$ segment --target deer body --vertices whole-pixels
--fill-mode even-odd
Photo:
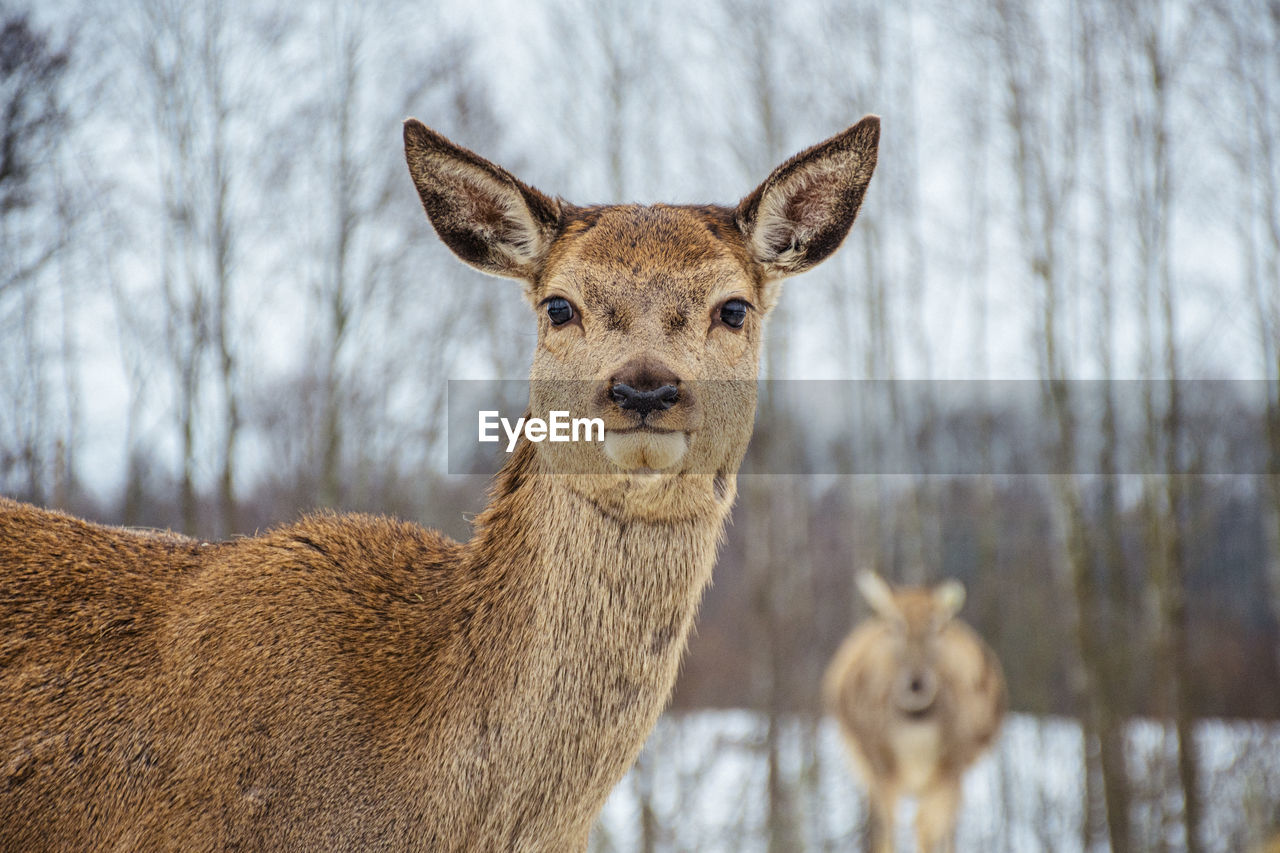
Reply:
[[[85,850],[581,850],[610,790],[631,764],[669,697],[701,594],[708,583],[750,431],[763,316],[777,296],[777,280],[825,258],[848,230],[872,170],[878,126],[872,118],[785,164],[737,208],[622,207],[576,208],[545,196],[411,120],[404,128],[410,171],[433,226],[460,258],[489,272],[520,278],[540,320],[529,410],[568,409],[603,416],[608,428],[603,446],[520,443],[498,477],[470,542],[459,543],[412,524],[372,516],[319,514],[255,537],[212,543],[105,527],[0,498],[0,849]]]
[[[839,723],[854,763],[869,790],[873,813],[873,844],[877,853],[892,852],[896,806],[901,796],[917,797],[916,835],[921,853],[952,851],[963,773],[992,743],[1003,719],[1006,689],[1000,666],[993,652],[970,627],[952,616],[964,600],[964,589],[954,580],[931,589],[909,588],[893,590],[875,574],[862,573],[858,584],[877,615],[858,626],[844,642],[828,668],[824,684],[825,702]]]
[[[122,532],[5,502],[0,539],[9,554],[24,547],[21,532],[35,526],[55,534],[74,561],[48,566],[49,553],[33,552],[25,564],[66,581],[54,590],[20,573],[4,597],[22,596],[28,623],[5,626],[38,639],[5,682],[0,717],[38,735],[9,749],[0,826],[32,831],[7,838],[21,849],[92,847],[99,837],[119,837],[129,849],[322,849],[339,839],[363,847],[473,849],[484,838],[496,849],[581,848],[595,813],[651,728],[673,683],[681,650],[714,558],[720,520],[710,499],[705,516],[679,525],[618,524],[555,492],[556,477],[529,478],[490,509],[501,518],[463,546],[414,526],[371,517],[316,516],[261,537],[214,544]],[[623,562],[608,568],[563,546],[584,535],[598,536],[650,576],[646,589],[631,588]],[[145,825],[86,825],[84,836],[64,835],[62,802],[97,803],[109,822],[149,816]],[[76,709],[99,706],[115,711],[93,721],[75,719]],[[171,568],[163,575],[136,572],[139,559]],[[546,500],[563,502],[551,525],[540,508]],[[88,649],[90,657],[68,662],[65,647]],[[349,787],[352,767],[359,768],[361,787]],[[57,701],[31,701],[55,692]]]

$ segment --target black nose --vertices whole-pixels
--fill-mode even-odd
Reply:
[[[640,391],[624,383],[616,383],[610,390],[610,398],[623,410],[634,410],[643,418],[651,412],[668,409],[679,400],[679,391],[675,385],[665,385],[649,391]]]

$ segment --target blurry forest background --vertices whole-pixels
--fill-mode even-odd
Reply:
[[[759,713],[769,850],[803,848],[802,803],[820,764],[843,760],[817,748],[817,683],[831,651],[864,610],[851,581],[862,565],[904,582],[960,577],[970,589],[965,614],[1002,656],[1017,711],[1078,718],[1083,734],[1080,846],[1201,850],[1219,830],[1203,826],[1203,800],[1215,796],[1197,749],[1198,719],[1280,717],[1280,6],[1273,0],[1068,0],[1064,2],[820,0],[685,3],[575,0],[530,4],[208,0],[115,0],[109,3],[0,1],[0,492],[101,520],[216,537],[252,532],[317,506],[395,513],[465,538],[484,480],[445,472],[445,380],[524,377],[534,328],[516,286],[465,269],[431,233],[403,165],[399,122],[411,114],[543,189],[575,201],[736,202],[788,156],[873,112],[884,117],[880,165],[852,238],[830,262],[790,285],[771,323],[764,372],[771,379],[1034,381],[1047,452],[1039,474],[743,477],[733,525],[677,690],[674,709],[747,708]],[[903,398],[926,409],[907,438],[926,457],[959,421],[998,444],[1003,424],[976,381],[972,405],[956,412],[913,390]],[[752,454],[786,470],[790,429],[807,417],[765,396]],[[1241,846],[1280,822],[1272,788],[1234,831]],[[1158,747],[1138,765],[1125,734],[1135,717],[1163,722]],[[1236,431],[1202,431],[1202,380],[1211,382]],[[639,848],[681,849],[677,834],[641,808]],[[1120,408],[1139,414],[1142,440],[1122,456],[1110,440]],[[659,754],[646,752],[629,783],[645,804]],[[811,746],[800,763],[784,760],[781,742],[796,735]],[[1090,407],[1078,405],[1079,382],[1090,380]]]

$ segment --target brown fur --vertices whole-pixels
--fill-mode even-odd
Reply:
[[[317,514],[257,537],[212,543],[101,526],[0,498],[0,850],[580,850],[609,791],[630,765],[667,700],[702,591],[708,582],[753,420],[754,388],[769,283],[790,272],[757,255],[731,209],[659,206],[579,208],[554,200],[412,120],[404,128],[409,169],[434,227],[460,258],[490,272],[521,278],[539,317],[530,409],[561,407],[608,417],[606,446],[521,443],[501,473],[469,543],[457,543],[414,525],[371,516]],[[853,189],[831,189],[825,229],[849,229],[875,157],[875,119],[868,119],[838,137],[863,140],[856,163],[813,157],[814,182],[847,185],[850,169],[865,176]],[[618,379],[679,384],[680,401],[647,422],[612,403],[606,389]],[[756,305],[740,331],[717,320],[719,305],[733,297]],[[553,328],[541,304],[551,294],[572,301],[578,321]]]
[[[894,819],[898,798],[904,795],[918,797],[916,828],[921,853],[952,850],[963,772],[989,748],[999,730],[1005,710],[1005,682],[996,655],[967,624],[952,617],[963,600],[963,588],[953,580],[932,589],[909,587],[893,590],[877,577],[866,572],[858,581],[877,615],[856,627],[838,651],[828,669],[823,687],[828,708],[839,722],[854,763],[869,790],[873,808],[875,849],[884,853],[893,849]]]

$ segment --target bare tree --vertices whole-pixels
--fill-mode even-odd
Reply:
[[[1212,4],[1216,31],[1222,35],[1218,51],[1233,97],[1224,98],[1220,86],[1205,87],[1201,97],[1204,109],[1213,111],[1220,131],[1218,142],[1230,160],[1235,191],[1227,202],[1240,245],[1243,300],[1251,306],[1250,322],[1255,343],[1258,371],[1265,381],[1265,413],[1268,455],[1265,493],[1270,517],[1266,528],[1271,611],[1280,623],[1280,289],[1274,285],[1280,280],[1280,120],[1280,60],[1276,59],[1280,36],[1280,11],[1273,3],[1252,2]],[[1280,644],[1274,651],[1280,660]]]
[[[1096,754],[1106,808],[1106,824],[1113,851],[1132,850],[1130,818],[1131,787],[1125,757],[1124,710],[1117,696],[1124,668],[1114,662],[1128,654],[1125,645],[1113,646],[1103,619],[1105,596],[1093,581],[1100,548],[1086,512],[1080,483],[1075,475],[1082,463],[1078,436],[1083,402],[1072,394],[1070,337],[1064,326],[1071,296],[1067,291],[1073,272],[1065,259],[1075,231],[1066,219],[1080,189],[1078,125],[1081,121],[1079,81],[1052,66],[1056,57],[1040,23],[1028,9],[1000,1],[992,23],[1005,91],[1005,108],[1013,149],[1012,165],[1016,183],[1016,221],[1031,278],[1037,285],[1039,356],[1045,391],[1045,409],[1055,426],[1054,492],[1062,525],[1068,581],[1073,592],[1075,636],[1079,658],[1086,782],[1093,777],[1091,762]],[[1093,796],[1086,796],[1085,846],[1096,834],[1091,822]],[[1056,82],[1055,100],[1037,94]],[[1064,104],[1062,115],[1051,113],[1053,101]],[[1087,35],[1091,49],[1098,48],[1094,30]],[[1105,327],[1109,296],[1104,294],[1102,309]],[[1083,17],[1067,22],[1074,28],[1082,27]],[[1121,566],[1111,563],[1107,572],[1120,572]],[[1089,164],[1090,174],[1106,164]],[[1099,747],[1095,754],[1091,746],[1096,737]]]
[[[762,745],[767,768],[767,849],[772,853],[797,849],[803,846],[796,797],[799,792],[784,763],[783,743],[797,687],[793,669],[794,612],[803,607],[808,590],[809,554],[796,540],[805,537],[808,527],[806,484],[802,478],[757,475],[741,478],[739,502],[756,522],[743,531],[753,621],[745,629],[753,666],[753,704],[768,716]],[[755,2],[735,11],[733,41],[742,47],[740,62],[748,120],[745,132],[735,134],[744,174],[763,174],[768,164],[785,155],[788,122],[792,119],[784,93],[788,62],[787,43],[779,37],[767,5]],[[780,380],[786,379],[795,314],[783,304],[770,320],[770,333],[762,358],[761,374],[766,380],[759,398],[759,421],[773,425],[773,431],[757,430],[751,452],[772,473],[789,470],[788,451],[795,447],[782,432],[787,426],[784,404],[779,401]]]
[[[174,388],[174,423],[180,449],[179,499],[183,529],[188,532],[225,533],[236,528],[236,458],[241,415],[237,343],[246,319],[237,312],[235,279],[241,214],[233,201],[238,167],[230,139],[238,95],[228,44],[231,38],[229,12],[219,4],[200,0],[140,0],[137,6],[119,20],[137,76],[125,78],[137,83],[117,95],[142,110],[155,156],[159,241],[154,254],[164,307],[162,341]],[[201,519],[198,502],[200,457],[206,440],[217,448],[216,492],[219,509],[217,525]]]
[[[1125,68],[1132,100],[1127,115],[1133,142],[1128,168],[1132,181],[1139,307],[1143,332],[1142,356],[1148,377],[1165,377],[1163,400],[1156,397],[1157,383],[1145,382],[1146,452],[1148,470],[1161,471],[1161,478],[1146,478],[1144,501],[1149,574],[1159,605],[1158,646],[1169,689],[1167,700],[1175,731],[1178,777],[1183,799],[1183,825],[1188,851],[1195,853],[1201,849],[1200,773],[1195,734],[1195,712],[1191,704],[1191,670],[1187,605],[1187,537],[1190,532],[1189,469],[1183,446],[1186,428],[1181,379],[1186,379],[1179,340],[1176,287],[1172,267],[1175,179],[1173,144],[1175,140],[1171,103],[1177,83],[1174,74],[1187,54],[1190,34],[1198,30],[1196,7],[1186,10],[1190,17],[1174,25],[1171,16],[1182,13],[1164,0],[1133,0],[1117,24],[1124,29],[1133,48]]]
[[[241,425],[240,374],[237,340],[244,318],[235,310],[233,280],[240,229],[230,200],[233,166],[229,135],[233,108],[228,66],[226,10],[221,3],[212,3],[204,7],[205,19],[199,50],[203,108],[207,114],[208,174],[206,241],[212,288],[210,331],[220,398],[221,441],[217,492],[223,536],[239,529],[236,501],[237,453]]]
[[[0,215],[3,219],[3,265],[0,269],[0,297],[26,284],[44,268],[63,244],[57,229],[44,228],[45,222],[19,219],[24,213],[43,214],[56,213],[56,201],[44,174],[54,162],[53,155],[68,121],[60,90],[70,60],[69,47],[55,45],[49,35],[34,27],[26,13],[5,11],[0,17],[0,197]]]
[[[366,154],[359,119],[366,76],[367,19],[362,9],[335,4],[328,17],[330,54],[320,66],[332,75],[319,94],[322,99],[320,134],[330,142],[319,169],[327,199],[328,227],[321,230],[316,252],[324,268],[319,270],[314,294],[322,319],[315,345],[320,366],[321,410],[319,443],[319,503],[330,507],[343,505],[345,475],[351,472],[343,466],[342,452],[347,419],[342,416],[350,404],[351,381],[361,379],[348,375],[348,352],[355,324],[377,284],[377,270],[356,269],[359,233],[368,223],[372,206],[362,194],[367,179],[362,166]]]
[[[26,12],[0,8],[0,362],[0,387],[6,400],[0,421],[0,485],[38,501],[66,502],[71,472],[69,458],[74,443],[69,408],[75,404],[69,392],[65,409],[57,400],[57,384],[61,376],[64,390],[72,387],[71,365],[65,361],[72,338],[66,335],[67,302],[53,297],[64,289],[56,283],[58,254],[70,243],[75,216],[70,197],[59,185],[61,141],[70,121],[63,92],[71,55],[69,44],[56,44],[54,37],[35,26]]]
[[[282,108],[269,127],[278,143],[266,158],[270,190],[289,215],[277,217],[276,251],[267,267],[280,295],[301,318],[303,359],[258,378],[248,406],[249,431],[277,463],[264,473],[258,515],[269,520],[317,504],[430,517],[449,503],[432,489],[441,470],[447,379],[465,376],[464,365],[482,359],[502,375],[527,354],[500,331],[526,319],[498,301],[485,277],[455,268],[443,248],[422,240],[412,215],[418,203],[404,180],[403,165],[385,156],[388,135],[408,112],[421,112],[464,142],[493,151],[502,147],[486,85],[476,72],[474,43],[440,21],[423,21],[421,8],[395,3],[376,11],[334,3],[318,19],[286,18],[283,74],[320,83],[280,96]],[[448,304],[450,334],[441,334],[438,305]],[[456,524],[453,515],[437,523]],[[432,36],[423,42],[419,27]]]
[[[1101,383],[1100,441],[1096,466],[1099,473],[1093,559],[1105,569],[1101,585],[1086,575],[1077,579],[1078,593],[1092,601],[1093,624],[1081,627],[1107,638],[1114,647],[1133,650],[1140,641],[1133,626],[1135,614],[1127,580],[1129,574],[1120,522],[1122,509],[1117,492],[1120,472],[1115,369],[1116,262],[1113,244],[1114,213],[1110,180],[1109,107],[1102,85],[1103,70],[1114,60],[1107,49],[1105,7],[1097,3],[1080,3],[1075,10],[1079,35],[1082,103],[1085,107],[1080,114],[1082,157],[1089,165],[1080,171],[1081,190],[1092,189],[1093,239],[1080,235],[1081,256],[1093,259],[1094,267],[1081,269],[1080,282],[1094,281],[1096,290],[1095,338],[1093,344]],[[1094,708],[1107,819],[1120,824],[1112,833],[1113,845],[1117,834],[1131,842],[1130,816],[1133,795],[1127,767],[1125,722],[1131,703],[1126,691],[1132,680],[1132,655],[1116,651],[1096,656],[1100,676],[1096,688],[1105,694]]]

